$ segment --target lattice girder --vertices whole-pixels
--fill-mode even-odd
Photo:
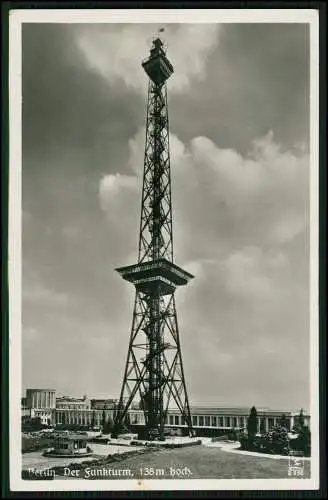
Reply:
[[[123,278],[135,285],[136,291],[131,331],[128,352],[118,408],[115,419],[114,436],[118,433],[131,405],[137,398],[144,415],[146,434],[151,439],[164,439],[164,429],[169,405],[174,404],[179,410],[185,422],[189,435],[193,433],[189,404],[184,376],[174,293],[177,287],[186,284],[193,276],[177,266],[173,262],[172,208],[171,199],[171,180],[169,138],[169,125],[166,81],[173,72],[173,68],[163,51],[161,40],[156,40],[149,59],[142,64],[149,77],[146,136],[144,155],[144,165],[138,255],[138,264],[117,269]]]

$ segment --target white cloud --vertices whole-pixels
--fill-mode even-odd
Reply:
[[[99,73],[110,83],[118,81],[123,81],[127,87],[144,93],[148,90],[145,75],[141,65],[142,60],[148,57],[152,37],[156,34],[156,27],[152,25],[132,23],[114,30],[112,26],[108,29],[96,30],[85,25],[76,28],[76,42],[91,69]],[[168,56],[174,67],[178,68],[171,78],[168,83],[170,90],[174,92],[186,91],[194,78],[203,79],[206,74],[207,59],[218,43],[219,25],[215,24],[200,25],[202,24],[190,25],[182,24],[180,25],[168,25],[165,29],[165,40],[169,46]]]
[[[205,137],[194,138],[189,145],[184,145],[175,134],[170,134],[173,208],[174,212],[174,232],[177,255],[184,261],[191,261],[209,259],[221,251],[239,251],[244,247],[278,246],[292,240],[306,229],[308,221],[308,156],[304,154],[296,155],[289,151],[283,151],[274,141],[272,131],[265,136],[253,141],[249,153],[244,157],[235,151],[220,148],[212,141]],[[136,212],[140,202],[145,134],[143,128],[129,142],[130,155],[129,164],[131,175],[107,175],[101,180],[99,188],[100,205],[104,212],[115,222],[117,214],[135,224],[136,219],[130,212]]]
[[[129,206],[127,198],[135,193],[138,186],[136,177],[131,175],[132,176],[117,174],[104,175],[99,184],[99,197],[101,209],[111,218],[117,221],[116,217],[120,212],[123,217],[125,213],[124,208]],[[122,198],[122,191],[126,193]]]

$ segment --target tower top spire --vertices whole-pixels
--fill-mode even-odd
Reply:
[[[159,33],[153,41],[151,46],[149,58],[142,62],[142,66],[149,77],[156,85],[163,85],[173,72],[173,67],[171,63],[167,57],[164,48],[164,43]],[[160,32],[164,31],[164,28],[162,28],[158,31]]]
[[[164,43],[163,34],[165,30],[164,27],[160,27],[162,28],[159,28],[155,36],[154,41],[159,40],[160,40],[160,41],[163,47]]]

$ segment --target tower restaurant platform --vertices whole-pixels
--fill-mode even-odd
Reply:
[[[143,293],[149,294],[154,287],[159,287],[161,295],[167,295],[173,293],[177,286],[186,285],[194,276],[166,259],[163,258],[158,260],[145,262],[119,268],[116,269],[123,279],[134,284],[137,290]]]

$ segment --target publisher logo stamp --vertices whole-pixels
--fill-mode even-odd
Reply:
[[[289,457],[288,464],[288,476],[293,477],[303,477],[304,473],[304,458],[290,455]]]

